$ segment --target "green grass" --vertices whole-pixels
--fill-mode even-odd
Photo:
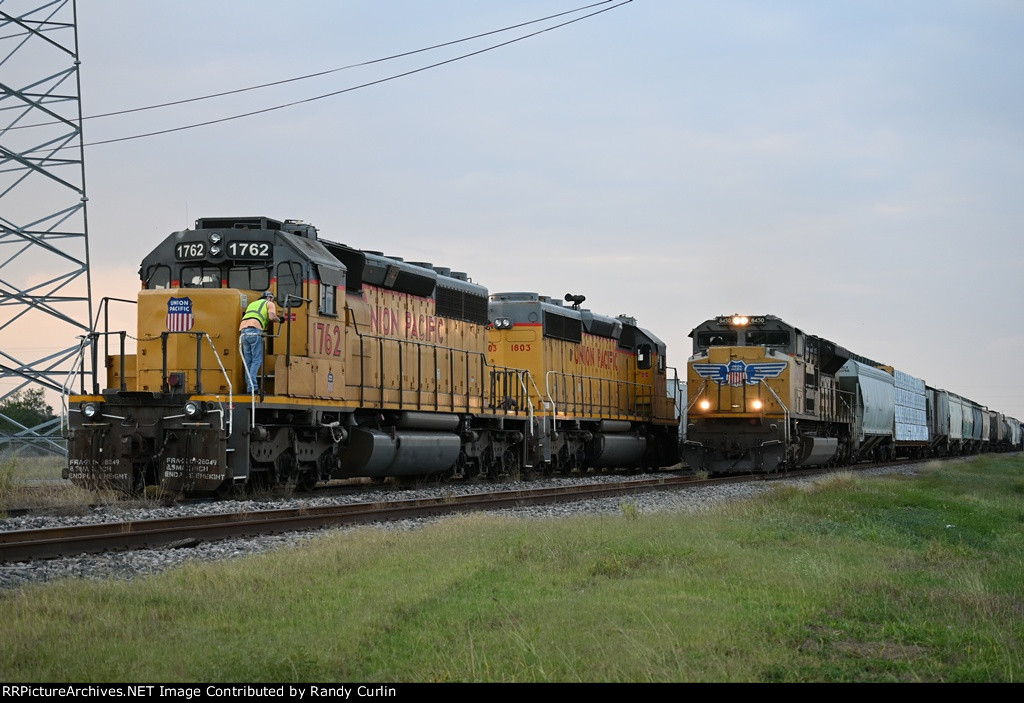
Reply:
[[[1024,461],[1017,455],[928,468],[922,476],[863,479],[845,473],[812,486],[784,486],[765,496],[698,514],[644,514],[625,501],[621,515],[536,521],[476,515],[453,518],[410,533],[368,529],[316,539],[309,547],[210,565],[193,565],[133,582],[68,581],[0,593],[7,618],[0,644],[0,679],[17,681],[159,681],[758,682],[1018,682],[1024,673]]]
[[[60,479],[65,460],[61,457],[23,457],[7,454],[0,457],[0,517],[12,508],[60,508],[73,512],[84,509],[91,503],[117,501],[115,496],[90,491],[74,486],[68,482],[46,483],[46,479]]]
[[[39,479],[59,479],[66,462],[65,458],[56,456],[33,457],[19,456],[12,454],[0,454],[0,473],[8,473],[12,480]]]

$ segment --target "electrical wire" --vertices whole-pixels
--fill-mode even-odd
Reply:
[[[286,79],[174,101],[86,116],[82,120],[98,119],[175,106],[243,93],[300,81],[419,54],[505,32],[581,12],[614,1],[608,0],[601,1],[563,12],[474,35],[384,57]],[[593,16],[618,7],[633,0],[625,0],[616,5],[555,26],[452,59],[393,76],[346,89],[299,101],[238,115],[161,131],[90,143],[83,146],[91,146],[158,135],[246,117],[321,99],[406,76],[507,45]],[[61,124],[60,120],[26,125],[11,126],[11,130]]]

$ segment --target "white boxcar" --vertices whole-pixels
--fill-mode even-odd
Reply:
[[[894,434],[897,442],[918,443],[926,443],[930,440],[927,412],[927,395],[925,382],[904,372],[893,369],[892,374],[894,379],[895,399],[895,421]]]

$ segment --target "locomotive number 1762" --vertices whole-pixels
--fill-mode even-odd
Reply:
[[[335,324],[316,323],[314,326],[314,337],[311,347],[313,351],[330,356],[340,356],[342,352],[341,335],[341,329],[339,325]]]
[[[228,257],[236,259],[245,259],[268,260],[272,258],[272,252],[271,243],[267,242],[235,240],[226,243]]]
[[[183,242],[177,244],[175,248],[175,255],[177,260],[187,261],[204,259],[206,255],[206,246],[205,242]]]

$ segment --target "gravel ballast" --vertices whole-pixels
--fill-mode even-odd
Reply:
[[[14,589],[28,584],[66,579],[128,579],[159,572],[190,562],[218,561],[263,553],[275,549],[299,546],[329,531],[366,529],[366,525],[206,542],[187,547],[149,549],[0,565],[0,589]],[[586,514],[621,514],[625,505],[640,513],[699,511],[721,501],[748,498],[767,491],[784,482],[820,480],[820,477],[792,477],[769,482],[760,481],[643,492],[622,496],[492,511],[530,519],[546,519]],[[268,501],[241,501],[197,503],[165,507],[132,507],[106,506],[94,508],[86,514],[69,516],[28,516],[0,519],[0,532],[242,511],[253,511],[310,507],[368,501],[367,494],[361,493],[325,497],[307,496]],[[442,497],[453,492],[451,485],[432,488],[374,492],[373,501],[405,500]],[[578,479],[561,478],[529,481],[529,487],[565,486],[569,481],[592,483],[604,479],[610,482],[622,482],[622,476],[589,476]],[[445,517],[427,517],[375,523],[374,528],[391,530],[414,529]],[[485,492],[523,489],[523,483],[494,484],[458,486],[458,493]],[[909,464],[870,470],[870,474],[897,473],[914,475],[921,465]],[[650,475],[635,478],[654,478]]]

